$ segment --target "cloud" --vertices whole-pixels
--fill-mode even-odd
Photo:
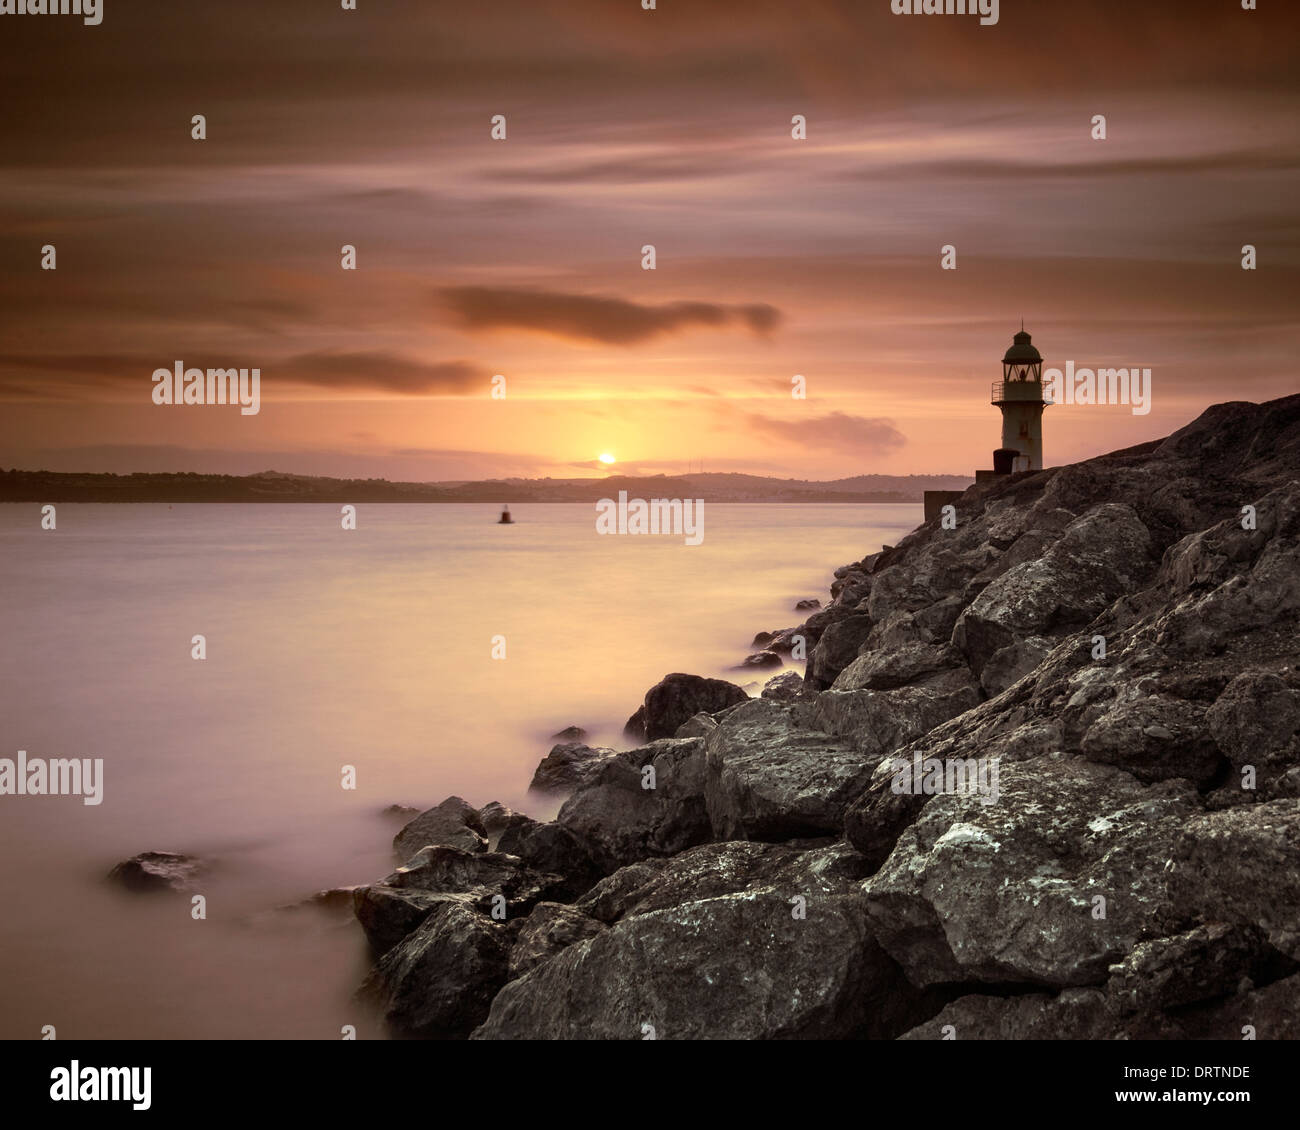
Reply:
[[[863,180],[875,183],[887,180],[917,180],[934,182],[988,180],[1018,183],[1057,180],[1076,182],[1105,177],[1139,177],[1163,175],[1185,177],[1214,173],[1248,173],[1292,172],[1300,167],[1300,151],[1249,150],[1228,150],[1209,153],[1108,158],[1084,161],[1034,162],[983,157],[867,165],[833,174],[834,179]]]
[[[833,412],[820,417],[796,420],[781,420],[755,413],[746,413],[741,418],[757,435],[813,450],[833,450],[846,453],[859,452],[868,455],[895,450],[906,444],[906,440],[889,419],[856,416],[840,412]]]
[[[278,359],[228,358],[209,351],[178,358],[191,368],[220,367],[261,368],[263,381],[319,388],[419,395],[459,395],[488,389],[489,371],[467,361],[425,362],[388,351],[316,351]],[[151,389],[152,373],[159,368],[171,368],[177,358],[172,354],[0,354],[0,400],[46,400],[86,396],[97,391],[110,393]]]
[[[329,388],[334,387],[414,394],[460,394],[476,389],[487,392],[490,373],[467,361],[428,363],[385,351],[337,352],[324,351],[298,355],[264,370],[263,377],[273,376],[300,384]]]
[[[658,305],[640,304],[612,297],[570,294],[528,289],[480,287],[455,287],[442,289],[441,296],[460,325],[469,330],[521,329],[575,340],[630,346],[664,334],[699,326],[730,328],[739,325],[757,334],[767,334],[781,322],[781,312],[766,303],[733,306],[701,302],[677,302]]]

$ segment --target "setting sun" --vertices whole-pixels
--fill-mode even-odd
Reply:
[[[607,465],[615,463],[616,461],[615,457],[609,453],[603,453],[598,457],[600,462]]]

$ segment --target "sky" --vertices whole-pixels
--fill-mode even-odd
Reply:
[[[602,452],[621,473],[735,471],[819,480],[869,473],[968,473],[989,465],[1001,431],[988,391],[1021,318],[1049,365],[1150,367],[1152,408],[1054,404],[1045,411],[1044,460],[1054,466],[1168,434],[1214,403],[1295,393],[1300,273],[1299,8],[1267,0],[1254,12],[1234,1],[1002,0],[996,26],[965,15],[893,15],[889,0],[661,0],[498,0],[491,3],[307,0],[211,3],[106,0],[98,27],[71,16],[0,16],[0,467],[73,471],[287,472],[418,480],[603,475]],[[175,364],[261,368],[261,410],[154,404],[152,372]],[[1257,247],[1258,269],[1241,269],[1243,245]],[[340,269],[343,244],[355,246],[357,270]],[[192,115],[206,116],[206,140],[191,138]],[[943,246],[956,247],[956,270],[940,269]],[[56,270],[41,270],[44,245],[56,247]],[[493,115],[505,115],[506,139],[491,137]],[[792,138],[792,116],[804,115],[807,138]]]

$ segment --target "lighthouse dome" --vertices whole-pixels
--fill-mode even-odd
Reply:
[[[1007,351],[1003,359],[1003,364],[1020,364],[1037,363],[1042,361],[1041,355],[1036,347],[1032,345],[1031,335],[1023,329],[1014,335],[1013,344]]]

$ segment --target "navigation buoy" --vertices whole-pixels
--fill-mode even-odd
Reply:
[[[512,524],[513,520],[508,505],[503,508],[498,524]]]

